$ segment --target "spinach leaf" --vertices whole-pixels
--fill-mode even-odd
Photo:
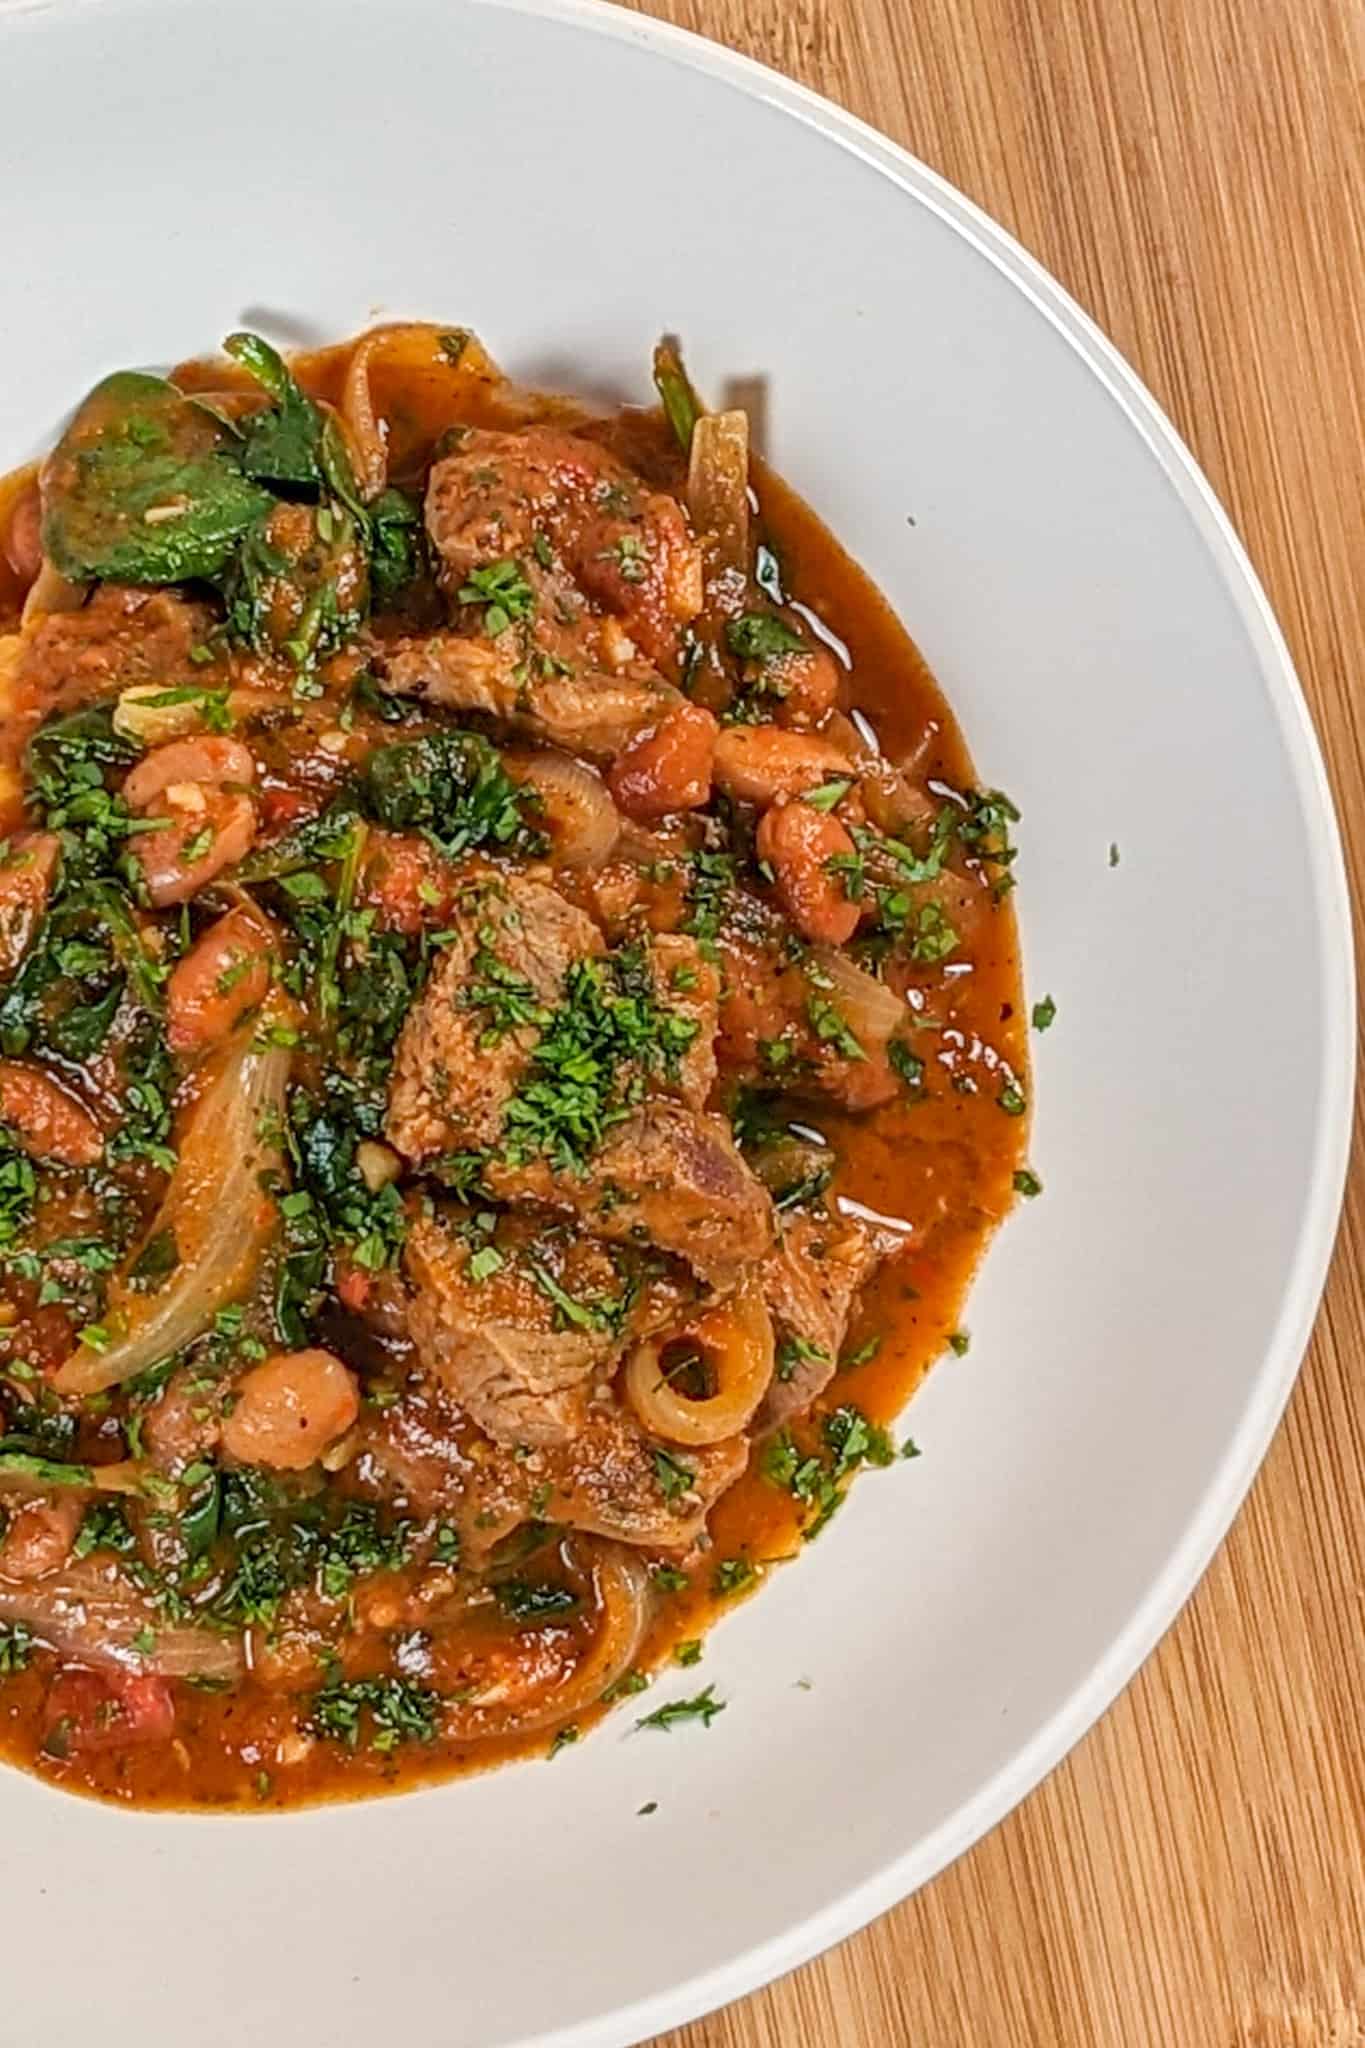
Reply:
[[[279,353],[260,336],[247,332],[235,332],[224,341],[224,353],[242,365],[274,401],[273,405],[247,417],[241,424],[242,441],[239,460],[246,476],[263,481],[302,485],[320,485],[324,480],[320,452],[324,415],[302,391]]]
[[[418,575],[422,567],[422,520],[419,505],[398,489],[392,487],[382,492],[369,509],[371,595],[375,607],[381,609],[393,604],[406,585]]]
[[[421,828],[441,850],[452,856],[489,843],[529,850],[541,840],[526,822],[527,795],[507,775],[495,750],[481,735],[443,730],[379,748],[370,756],[364,772],[363,799],[366,810],[382,824],[397,829]]]
[[[76,581],[100,578],[143,584],[162,584],[215,576],[224,566],[239,538],[270,503],[265,493],[242,473],[228,428],[164,379],[128,370],[103,379],[82,403],[44,471],[44,549],[60,572]]]

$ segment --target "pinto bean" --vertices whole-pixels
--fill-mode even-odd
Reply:
[[[238,1384],[238,1400],[223,1425],[222,1444],[232,1457],[242,1462],[284,1470],[302,1470],[316,1462],[326,1448],[350,1428],[359,1413],[360,1400],[356,1379],[341,1361],[325,1350],[313,1349],[274,1355],[248,1371]]]
[[[714,769],[715,784],[728,795],[753,803],[769,804],[780,798],[789,798],[841,776],[853,777],[855,770],[842,750],[816,735],[791,732],[770,726],[735,725],[723,729],[716,743]]]
[[[683,701],[627,745],[608,773],[608,786],[618,808],[635,819],[650,820],[705,804],[710,793],[713,760],[718,746],[718,727],[713,715],[699,706]]]
[[[122,793],[129,808],[157,822],[157,828],[141,834],[132,842],[151,900],[158,908],[188,900],[217,875],[241,860],[256,839],[256,810],[246,790],[254,781],[255,765],[249,750],[239,741],[214,735],[173,741],[154,749],[128,773]]]
[[[93,1165],[100,1157],[104,1146],[100,1128],[88,1109],[40,1067],[20,1060],[0,1060],[0,1119],[13,1128],[23,1149],[33,1157],[79,1167]]]
[[[123,785],[123,798],[131,810],[143,813],[159,797],[178,785],[251,785],[255,779],[255,763],[250,751],[242,742],[225,736],[210,735],[171,741],[153,749],[131,769]]]
[[[275,935],[267,920],[252,908],[239,905],[209,927],[173,970],[166,989],[168,1043],[173,1052],[185,1054],[222,1041],[264,998],[269,987]]]
[[[797,800],[777,804],[764,813],[754,841],[759,858],[772,866],[778,898],[795,925],[809,940],[841,946],[851,938],[861,917],[858,904],[850,900],[837,873],[831,873],[827,863],[836,856],[852,856],[855,850],[852,838],[837,819]]]

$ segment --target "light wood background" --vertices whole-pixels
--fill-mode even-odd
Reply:
[[[1334,777],[1354,879],[1365,875],[1360,684],[1365,666],[1365,0],[639,0],[646,10],[745,50],[837,99],[934,165],[1012,230],[1066,285],[1131,359],[1191,444],[1246,539],[1293,647]],[[1253,1494],[1198,1594],[1134,1684],[1065,1765],[974,1853],[870,1930],[766,1992],[671,2036],[657,2048],[1344,2048],[1365,2045],[1365,1170],[1357,1156],[1333,1278],[1303,1378]]]

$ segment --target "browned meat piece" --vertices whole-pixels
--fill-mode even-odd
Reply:
[[[195,672],[189,661],[190,649],[205,641],[211,621],[209,606],[188,601],[168,591],[100,585],[81,610],[43,615],[22,635],[16,709],[37,719],[109,698],[130,685],[157,682],[179,684]]]
[[[777,1371],[759,1417],[759,1427],[771,1428],[810,1406],[832,1377],[843,1345],[855,1298],[882,1259],[898,1248],[900,1241],[888,1232],[873,1232],[857,1221],[797,1215],[784,1219],[781,1234],[763,1263],[762,1290],[773,1317],[778,1340]]]
[[[59,1569],[66,1563],[85,1510],[86,1496],[74,1493],[62,1493],[49,1496],[33,1496],[23,1501],[13,1510],[0,1545],[0,1577],[17,1582],[31,1582]]]
[[[589,1239],[566,1240],[562,1231],[547,1231],[526,1219],[507,1219],[499,1229],[496,1249],[432,1219],[419,1216],[408,1233],[405,1266],[415,1289],[408,1325],[424,1369],[447,1387],[474,1420],[499,1443],[548,1445],[566,1442],[582,1426],[592,1382],[613,1364],[621,1348],[622,1334],[594,1306],[620,1298],[621,1278],[605,1248]],[[567,1322],[551,1294],[555,1288],[582,1310],[588,1326]],[[481,1250],[502,1262],[481,1278],[477,1257]]]
[[[491,1164],[486,1175],[492,1192],[501,1200],[535,1202],[577,1215],[600,1238],[626,1244],[648,1242],[686,1261],[700,1276],[715,1283],[731,1277],[736,1269],[764,1255],[772,1239],[772,1212],[768,1195],[739,1154],[722,1122],[667,1099],[649,1101],[613,1130],[583,1177],[554,1172],[544,1161],[513,1168]]]
[[[702,1535],[709,1508],[745,1470],[748,1446],[744,1437],[684,1450],[656,1445],[641,1429],[633,1414],[611,1397],[590,1402],[582,1430],[565,1445],[512,1448],[493,1444],[464,1414],[442,1385],[424,1381],[410,1387],[398,1404],[363,1418],[364,1447],[351,1469],[362,1489],[417,1518],[438,1517],[458,1528],[464,1562],[474,1565],[527,1521],[547,1520],[650,1548],[684,1552]]]
[[[660,1001],[694,1019],[698,1027],[695,1038],[681,1061],[677,1092],[691,1108],[703,1108],[716,1078],[715,1042],[717,1033],[720,978],[717,967],[704,958],[695,940],[681,935],[659,935],[651,939],[649,953],[654,982]]]
[[[812,998],[818,1003],[825,992],[811,984],[800,960],[789,961],[766,937],[754,940],[733,931],[723,933],[719,942],[724,974],[724,995],[719,1007],[718,1064],[731,1079],[751,1079],[771,1085],[777,1076],[785,1093],[809,1099],[831,1101],[847,1111],[865,1112],[895,1098],[903,1086],[891,1067],[883,1044],[869,1047],[861,1059],[849,1059],[836,1038],[822,1038],[813,1023]],[[787,1048],[780,1070],[773,1064],[770,1046]]]
[[[537,673],[534,656],[529,664],[521,637],[509,632],[494,640],[442,631],[422,639],[395,642],[377,661],[386,690],[445,708],[486,714],[502,724],[573,753],[599,760],[610,760],[639,732],[679,699],[675,690],[647,670],[621,675],[604,673],[591,662],[564,675],[551,665],[548,673]],[[542,647],[548,661],[563,662],[567,657]],[[547,637],[538,628],[536,646]]]
[[[473,868],[451,927],[455,932],[418,1003],[407,1018],[396,1047],[386,1129],[390,1141],[414,1163],[444,1152],[483,1150],[501,1141],[503,1107],[517,1086],[539,1032],[538,1022],[510,1022],[511,1013],[544,1015],[559,999],[572,961],[603,952],[603,939],[592,921],[551,889],[523,877],[498,878]],[[477,996],[499,983],[507,1002],[502,1013],[479,1004]]]
[[[460,1518],[467,1552],[485,1551],[528,1519],[546,1520],[655,1550],[685,1551],[702,1535],[708,1510],[746,1468],[748,1444],[744,1437],[682,1451],[657,1445],[642,1430],[632,1414],[613,1399],[591,1404],[583,1429],[566,1445],[534,1449],[522,1457],[503,1449],[479,1463]]]
[[[703,595],[700,551],[674,498],[650,490],[616,457],[599,445],[548,426],[517,433],[476,430],[465,433],[457,450],[432,468],[426,499],[426,524],[441,562],[441,582],[457,603],[476,571],[509,559],[562,610],[584,595],[621,622],[630,639],[653,662],[677,660],[679,628],[700,611]]]

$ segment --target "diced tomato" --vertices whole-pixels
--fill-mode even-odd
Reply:
[[[57,1760],[167,1739],[173,1730],[175,1714],[174,1699],[168,1682],[157,1675],[94,1671],[84,1667],[72,1666],[60,1668],[50,1685],[44,1707],[42,1752]]]

